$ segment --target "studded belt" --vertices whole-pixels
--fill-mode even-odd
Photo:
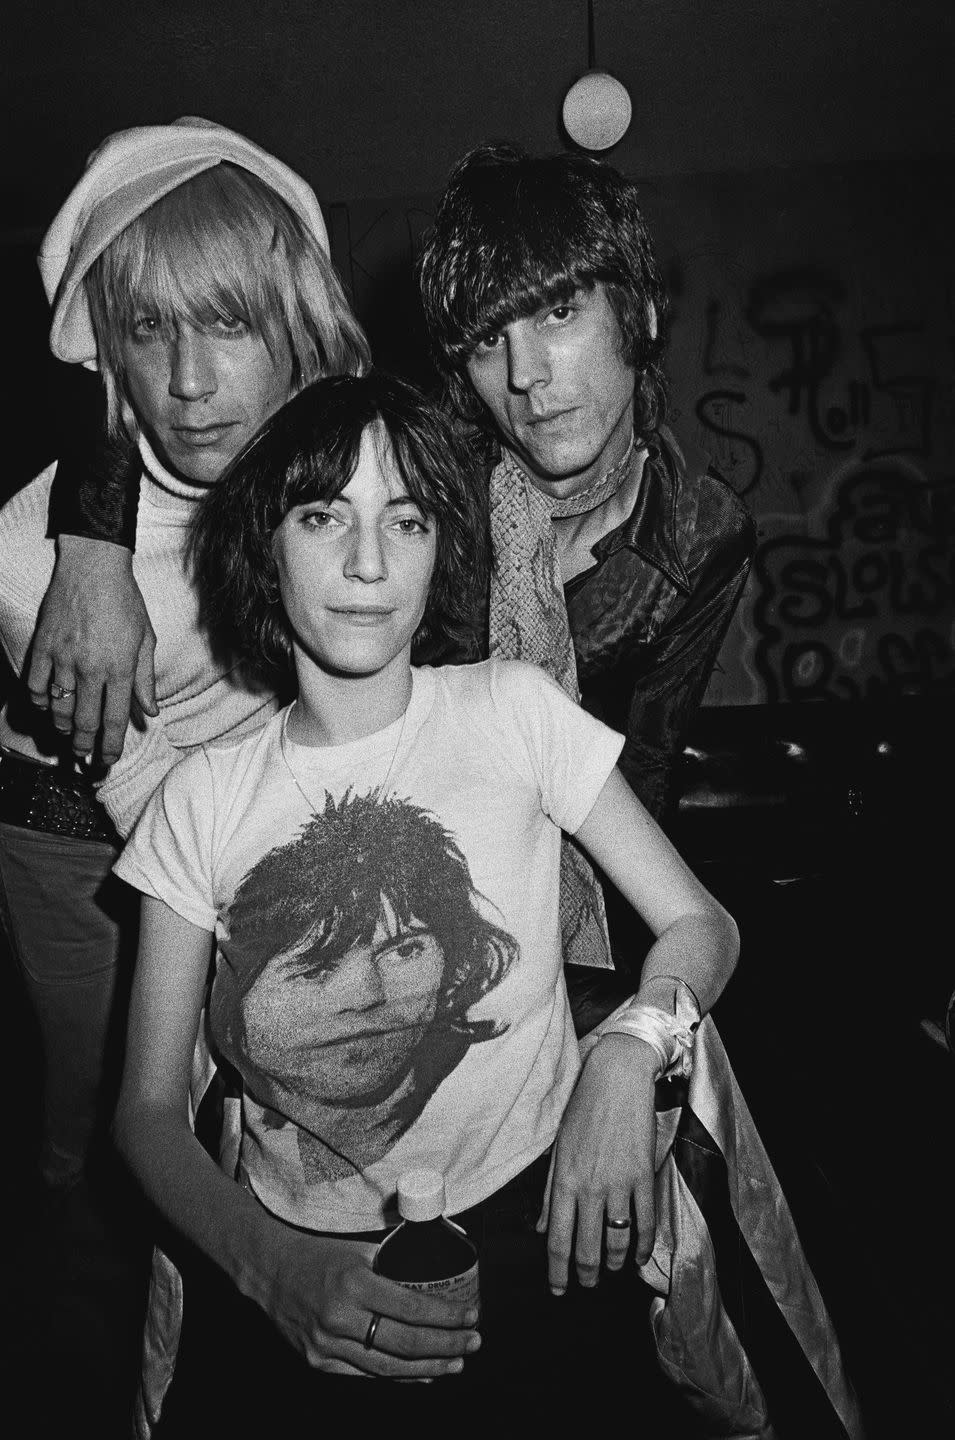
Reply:
[[[9,752],[0,752],[0,822],[23,828],[80,839],[101,841],[119,846],[119,837],[105,809],[98,801],[91,780],[67,770],[11,756]]]

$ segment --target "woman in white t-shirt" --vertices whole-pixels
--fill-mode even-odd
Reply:
[[[737,960],[737,927],[677,855],[615,768],[623,738],[584,712],[542,671],[516,661],[413,668],[412,647],[472,628],[487,575],[483,483],[440,413],[407,384],[374,373],[316,382],[274,415],[210,496],[199,520],[193,550],[211,622],[229,621],[245,654],[280,671],[293,666],[298,698],[252,737],[207,746],[177,765],[146,810],[116,869],[145,895],[125,1076],[116,1139],[149,1196],[199,1257],[203,1280],[185,1281],[183,1349],[159,1434],[186,1433],[205,1397],[230,1422],[298,1421],[337,1384],[366,1406],[438,1403],[514,1384],[533,1393],[536,1413],[564,1413],[561,1365],[584,1365],[590,1386],[620,1370],[614,1343],[640,1301],[635,1265],[647,1261],[654,1240],[654,1085],[659,1075],[687,1069],[694,1024],[720,994]],[[573,835],[656,933],[631,1007],[609,1021],[582,1068],[563,981],[558,905],[562,835]],[[448,1211],[480,1239],[482,1311],[407,1290],[372,1271],[375,1243],[394,1222],[397,1177],[424,1164],[444,1173]],[[204,1005],[211,936],[217,957],[207,1010],[210,1046],[241,1092],[241,1139],[235,1171],[223,1174],[195,1139],[184,1104]],[[274,1384],[233,1386],[211,1373],[216,1335],[235,1376],[247,1362]],[[351,1388],[357,1374],[403,1380],[455,1375],[454,1386]]]

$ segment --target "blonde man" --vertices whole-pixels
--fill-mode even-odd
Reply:
[[[77,761],[65,737],[77,700],[74,670],[54,653],[49,660],[47,713],[26,701],[26,687],[14,689],[0,717],[0,916],[37,1016],[46,1061],[42,1177],[52,1187],[70,1186],[81,1175],[110,1103],[108,1056],[126,959],[135,952],[137,904],[110,874],[119,847],[157,784],[185,752],[220,735],[240,735],[265,722],[276,703],[205,630],[188,560],[188,534],[196,505],[267,418],[301,386],[323,374],[359,371],[368,363],[368,347],[331,266],[322,212],[310,187],[284,164],[232,130],[191,118],[111,135],[95,152],[43,241],[39,264],[52,309],[51,349],[63,361],[98,369],[124,475],[120,490],[137,495],[135,557],[118,545],[96,547],[95,566],[83,571],[85,539],[65,536],[60,547],[74,550],[69,608],[93,596],[113,631],[133,629],[142,636],[140,710],[128,729],[115,720],[92,767]],[[0,510],[0,638],[15,673],[27,680],[31,643],[56,558],[56,543],[46,534],[54,464]],[[140,611],[129,608],[130,569],[142,598]]]

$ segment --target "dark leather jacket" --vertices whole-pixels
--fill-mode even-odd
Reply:
[[[669,784],[674,762],[684,746],[691,717],[700,703],[752,563],[756,539],[754,522],[734,492],[700,457],[689,467],[671,433],[663,429],[652,435],[637,502],[628,521],[596,543],[594,566],[564,587],[584,707],[627,736],[619,764],[630,785],[657,819],[666,821]]]

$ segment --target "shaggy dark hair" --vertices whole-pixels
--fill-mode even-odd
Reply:
[[[515,937],[483,913],[465,856],[437,816],[409,801],[374,790],[361,796],[348,789],[338,802],[331,795],[292,841],[268,852],[242,880],[228,909],[229,940],[222,946],[228,962],[220,968],[212,998],[212,1030],[261,1103],[267,1103],[273,1079],[242,1061],[242,1002],[275,957],[282,957],[282,970],[320,982],[324,974],[340,965],[353,947],[370,944],[378,921],[390,911],[398,935],[413,936],[422,925],[434,936],[445,958],[432,1019],[409,1064],[413,1085],[398,1098],[391,1113],[391,1144],[416,1121],[430,1098],[473,1045],[492,1040],[507,1031],[508,1023],[487,1017],[469,1018],[469,1011],[503,981],[520,956]],[[405,1074],[395,1072],[384,1081],[378,1094],[362,1095],[360,1106],[381,1101],[400,1087]],[[327,1153],[313,1173],[341,1175],[359,1168],[340,1154],[334,1157],[342,1168],[329,1170]],[[308,1139],[300,1134],[304,1165],[310,1167]]]
[[[514,144],[499,142],[472,149],[453,169],[417,266],[421,295],[436,365],[445,382],[452,406],[464,420],[488,427],[491,419],[469,385],[465,365],[479,342],[508,323],[569,300],[575,291],[604,284],[620,330],[621,352],[635,372],[635,429],[644,434],[666,418],[666,382],[660,365],[668,300],[637,198],[637,187],[606,162],[568,152],[534,159]]]
[[[438,1007],[438,1018],[453,1023],[473,1040],[492,1038],[500,1029],[490,1020],[467,1022],[465,1013],[503,980],[519,954],[516,940],[505,930],[480,914],[467,861],[453,837],[433,814],[406,799],[382,795],[377,789],[361,796],[348,789],[338,802],[327,794],[324,808],[306,823],[294,840],[269,852],[241,882],[229,907],[230,971],[242,995],[247,994],[273,957],[300,948],[299,959],[289,962],[290,972],[316,977],[336,966],[352,947],[370,944],[385,902],[392,907],[401,930],[415,919],[436,936],[446,959]]]
[[[381,424],[407,492],[436,527],[436,559],[424,615],[414,639],[415,651],[439,652],[447,643],[474,656],[489,563],[487,490],[473,456],[442,411],[411,384],[372,369],[362,376],[324,377],[301,391],[272,416],[234,461],[200,507],[193,528],[191,552],[204,608],[203,620],[218,637],[228,636],[236,651],[260,669],[291,670],[291,634],[279,593],[271,543],[275,531],[293,507],[316,500],[332,500],[344,490],[357,468],[363,434],[369,426]]]

